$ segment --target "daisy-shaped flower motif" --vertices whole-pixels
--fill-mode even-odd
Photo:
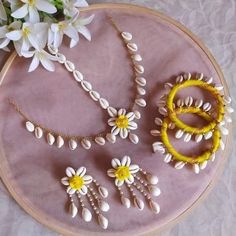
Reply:
[[[134,130],[138,128],[137,123],[134,122],[135,116],[134,112],[129,112],[127,113],[125,109],[119,109],[117,112],[114,108],[114,110],[111,115],[110,113],[111,118],[108,121],[108,125],[111,126],[112,126],[111,132],[113,135],[117,135],[120,134],[120,137],[123,139],[127,138],[130,131],[130,130]]]
[[[67,167],[66,170],[66,175],[68,176],[61,179],[61,183],[66,186],[68,186],[66,192],[71,195],[77,192],[82,195],[86,195],[88,191],[86,184],[87,185],[91,183],[93,179],[90,175],[86,175],[86,169],[85,167],[81,167],[76,170],[75,170],[71,167]]]
[[[131,164],[131,160],[129,156],[124,156],[120,162],[120,160],[116,158],[112,159],[112,160],[111,164],[113,168],[108,170],[107,173],[109,177],[115,178],[115,185],[119,187],[123,185],[125,181],[127,184],[131,184],[134,182],[134,178],[133,174],[137,173],[139,170],[139,166],[135,164]]]

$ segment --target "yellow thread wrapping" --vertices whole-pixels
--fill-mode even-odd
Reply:
[[[170,119],[178,128],[182,129],[186,132],[194,134],[204,134],[215,128],[217,124],[218,123],[222,121],[224,116],[224,104],[223,99],[219,93],[217,89],[216,89],[210,85],[203,81],[197,80],[187,80],[180,84],[175,85],[171,90],[167,98],[167,101],[168,115]],[[218,110],[217,116],[215,119],[211,119],[211,122],[201,128],[198,128],[187,125],[183,122],[177,117],[177,113],[173,105],[173,101],[177,92],[182,89],[187,87],[191,87],[192,86],[197,86],[202,88],[210,92],[217,100],[217,112]],[[190,108],[189,113],[196,113],[200,115],[200,113],[198,112],[194,112],[194,106]]]
[[[216,152],[218,149],[220,145],[220,141],[221,137],[220,132],[215,126],[215,130],[213,132],[212,145],[211,149],[206,151],[202,154],[198,156],[194,157],[192,157],[180,154],[172,145],[170,142],[167,132],[169,124],[171,121],[168,117],[163,120],[161,131],[162,142],[168,151],[173,157],[174,160],[181,161],[193,164],[196,163],[201,163],[210,158],[212,154]],[[190,112],[196,113],[203,118],[208,121],[212,121],[212,117],[208,114],[200,109],[201,108],[191,107],[187,107],[183,108],[180,108],[176,109],[176,114],[185,113],[192,113]]]

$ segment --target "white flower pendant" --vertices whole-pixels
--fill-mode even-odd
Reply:
[[[151,199],[151,195],[158,197],[161,193],[159,188],[155,186],[158,182],[157,176],[150,174],[143,170],[136,164],[131,164],[131,160],[129,156],[125,156],[120,160],[116,158],[112,159],[111,164],[113,168],[107,171],[108,176],[115,179],[115,184],[119,192],[120,196],[121,202],[126,208],[130,208],[132,199],[134,206],[138,208],[139,210],[143,210],[145,205],[143,200],[139,195],[143,195],[143,199],[144,197],[148,203],[151,210],[157,215],[160,211],[160,207],[158,203]],[[130,194],[131,198],[125,196],[121,187],[125,185],[128,190]]]
[[[102,200],[108,196],[108,190],[104,187],[97,183],[98,182],[89,175],[86,175],[86,167],[81,167],[76,170],[71,167],[66,167],[66,174],[67,176],[61,179],[61,183],[67,187],[66,191],[68,195],[70,200],[70,204],[69,209],[72,218],[76,217],[77,213],[78,213],[78,209],[81,209],[81,213],[82,217],[85,222],[90,222],[92,219],[92,215],[91,210],[97,215],[97,219],[100,226],[105,230],[108,226],[108,219],[100,212],[105,212],[109,211],[109,205],[106,201]],[[75,202],[74,195],[77,195],[77,202],[80,208],[77,207]],[[90,206],[88,208],[85,204],[86,199]],[[85,200],[83,196],[86,196]]]
[[[133,130],[135,130],[139,127],[138,126],[136,122],[134,122],[135,117],[135,113],[133,112],[126,112],[126,110],[122,108],[117,111],[117,110],[113,108],[112,110],[108,111],[109,114],[111,118],[108,121],[108,125],[112,127],[111,130],[111,134],[117,136],[115,135],[119,135],[122,139],[127,139],[125,138],[129,137],[130,141],[136,144],[138,143],[139,139],[137,135],[130,132]]]

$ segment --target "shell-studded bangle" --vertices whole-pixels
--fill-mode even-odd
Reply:
[[[166,104],[168,112],[168,115],[170,119],[177,127],[186,131],[187,132],[195,134],[205,134],[209,132],[210,130],[214,129],[216,125],[222,121],[224,117],[224,105],[225,107],[224,101],[218,90],[211,85],[204,81],[191,79],[183,82],[179,84],[174,85],[169,94],[167,98]],[[195,86],[200,87],[206,90],[212,94],[217,101],[217,109],[216,107],[217,114],[215,118],[211,120],[208,124],[200,128],[193,127],[186,124],[179,119],[176,112],[174,105],[174,99],[177,92],[184,88],[191,87],[191,86]]]

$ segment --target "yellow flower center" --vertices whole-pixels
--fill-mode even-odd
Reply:
[[[66,28],[66,24],[64,22],[60,22],[59,24],[58,22],[58,26],[60,31],[65,29]]]
[[[23,29],[23,34],[26,38],[30,33],[30,29],[26,27]]]
[[[130,173],[129,167],[125,166],[120,166],[120,168],[119,166],[115,172],[115,175],[118,180],[122,181],[130,177],[131,174]]]
[[[80,190],[83,185],[84,185],[84,181],[82,177],[78,176],[74,176],[69,179],[69,184],[71,188],[78,190]]]
[[[28,4],[31,6],[35,5],[35,0],[28,0]]]
[[[127,128],[129,124],[129,122],[128,118],[124,115],[120,115],[120,117],[119,115],[115,122],[116,126],[119,128]]]

